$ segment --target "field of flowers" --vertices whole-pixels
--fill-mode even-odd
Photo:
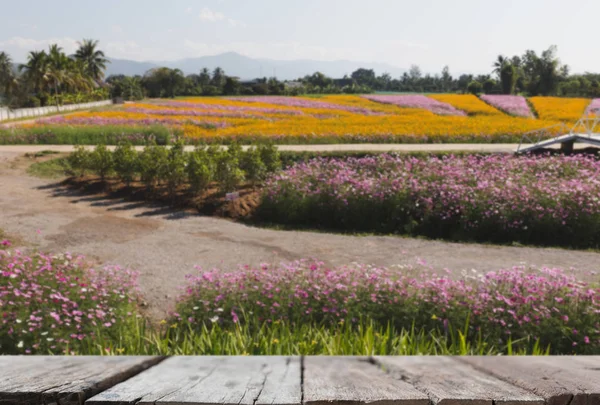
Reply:
[[[294,325],[308,324],[334,326],[341,323],[358,324],[366,318],[379,325],[390,324],[399,329],[421,328],[448,332],[451,326],[461,327],[468,323],[466,333],[470,342],[479,338],[489,343],[503,345],[509,340],[539,341],[542,347],[550,346],[553,353],[567,353],[577,348],[584,352],[596,352],[600,342],[600,289],[590,286],[559,270],[546,268],[535,271],[517,267],[476,276],[453,277],[449,274],[438,274],[424,267],[389,269],[360,265],[332,268],[315,261],[301,261],[278,266],[242,267],[231,272],[219,270],[201,271],[188,277],[186,293],[178,307],[178,316],[200,331],[205,323],[217,323],[222,326],[259,322],[268,324],[282,322]]]
[[[593,157],[576,156],[572,157],[557,156],[521,157],[494,155],[490,156],[408,157],[389,155],[343,160],[317,159],[296,165],[273,177],[266,185],[260,215],[267,220],[279,223],[352,231],[371,231],[425,236],[453,240],[504,243],[516,242],[529,244],[587,248],[600,248],[600,182],[597,177],[600,172],[600,161]]]
[[[422,95],[365,95],[364,97],[372,101],[386,104],[390,104],[402,107],[421,109],[429,111],[435,114],[457,116],[466,116],[465,112],[455,108],[451,105]]]
[[[10,241],[2,241],[0,247],[0,354],[21,353],[69,353],[70,349],[79,347],[82,341],[99,337],[107,339],[118,338],[111,332],[118,328],[128,325],[137,310],[135,304],[137,280],[137,273],[114,266],[96,270],[86,265],[82,257],[74,257],[69,254],[57,255],[34,254],[28,255],[17,250],[9,251]]]
[[[69,255],[26,254],[10,248],[10,241],[0,241],[0,354],[351,354],[355,355],[390,354],[490,354],[509,353],[600,354],[600,287],[586,284],[558,269],[535,269],[515,268],[479,275],[436,273],[426,267],[396,267],[387,269],[357,264],[345,267],[330,268],[317,261],[300,261],[278,265],[244,266],[231,270],[201,270],[182,281],[183,291],[170,318],[152,326],[140,314],[135,300],[141,298],[136,281],[137,273],[117,267],[94,269],[82,258]]]
[[[508,114],[520,117],[533,118],[534,115],[529,106],[526,99],[522,96],[510,95],[482,95],[481,99],[492,106],[501,110]]]
[[[572,123],[576,121],[583,116],[586,111],[587,106],[590,105],[590,100],[581,98],[569,98],[547,97],[532,97],[529,100],[536,111],[539,118],[547,120],[560,121]]]
[[[32,124],[25,124],[11,129],[0,129],[0,144],[21,143],[89,143],[98,134],[98,142],[114,142],[124,134],[142,144],[148,137],[148,126],[154,127],[151,134],[167,143],[178,136],[183,136],[188,143],[229,143],[235,141],[250,143],[256,140],[269,140],[280,143],[361,143],[366,142],[389,143],[514,143],[520,141],[524,133],[548,127],[557,126],[548,132],[548,136],[557,135],[562,130],[556,125],[562,122],[572,125],[586,109],[589,100],[579,99],[535,97],[529,100],[540,117],[535,117],[526,99],[520,96],[441,95],[372,95],[358,96],[342,95],[295,97],[264,96],[219,98],[212,97],[153,100],[127,104],[106,110],[75,113],[67,116],[43,118]],[[73,141],[71,128],[77,129],[81,142]],[[593,109],[595,101],[587,109]]]
[[[439,94],[435,94],[427,96],[438,101],[451,105],[457,109],[465,112],[469,115],[477,116],[478,115],[504,115],[501,111],[484,102],[476,96],[472,95]]]

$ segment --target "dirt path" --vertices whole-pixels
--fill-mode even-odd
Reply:
[[[319,152],[350,151],[389,152],[393,151],[402,152],[449,152],[447,151],[509,153],[513,153],[518,149],[519,144],[321,144],[323,145],[279,145],[278,148],[283,151],[308,151]],[[74,145],[0,145],[0,153],[36,153],[41,151],[50,150],[60,152],[70,152],[74,150]],[[582,148],[587,145],[582,144],[576,144],[575,148]],[[193,150],[194,146],[187,146],[186,150]],[[139,146],[135,149],[142,150],[143,146]],[[115,147],[108,146],[110,150]],[[89,150],[94,146],[88,146]]]
[[[250,227],[227,220],[181,212],[174,212],[164,207],[104,198],[100,196],[83,196],[52,181],[30,177],[24,173],[26,165],[24,158],[15,159],[19,153],[0,152],[0,229],[46,251],[80,253],[103,263],[118,264],[139,270],[141,287],[153,319],[160,319],[172,305],[186,274],[194,272],[194,266],[230,268],[241,263],[279,262],[303,258],[318,258],[330,264],[339,265],[357,262],[385,265],[413,263],[420,257],[436,269],[449,268],[456,271],[476,269],[486,271],[523,264],[600,271],[600,257],[599,253],[548,249],[485,246],[470,244],[458,244],[396,237],[331,235],[323,233],[280,231]],[[582,277],[598,280],[600,276],[581,271]]]

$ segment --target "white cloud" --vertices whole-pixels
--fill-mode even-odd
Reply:
[[[200,20],[212,22],[222,21],[226,18],[224,14],[220,12],[210,10],[210,9],[205,7],[201,11],[199,15]]]
[[[123,33],[123,28],[121,26],[117,25],[113,25],[111,28],[111,31],[114,33],[119,34]]]
[[[214,11],[206,7],[200,11],[199,18],[200,20],[210,22],[225,22],[234,27],[247,27],[244,23],[229,17],[222,13],[217,11]]]
[[[190,14],[193,10],[193,8],[191,7],[187,7],[189,8],[186,8],[185,12],[186,14]]]
[[[24,61],[27,54],[31,51],[37,51],[46,50],[51,44],[57,44],[62,48],[65,53],[70,54],[74,53],[78,47],[77,40],[69,37],[41,39],[28,38],[16,36],[0,42],[0,48],[2,48],[10,54],[15,61]]]

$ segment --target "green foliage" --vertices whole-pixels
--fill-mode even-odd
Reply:
[[[124,142],[129,142],[135,145],[146,145],[150,140],[162,145],[170,144],[173,129],[160,125],[144,126],[77,126],[55,125],[45,125],[30,127],[18,127],[6,129],[0,128],[0,145],[23,144],[68,145],[95,145],[99,144],[114,145]],[[179,131],[175,130],[175,135],[179,135]]]
[[[141,180],[150,191],[154,191],[160,179],[164,177],[165,167],[167,166],[168,156],[168,151],[163,147],[159,146],[154,143],[151,143],[145,147],[143,151],[139,156],[139,168],[141,175]]]
[[[80,145],[75,147],[75,151],[70,154],[67,158],[67,161],[74,175],[81,176],[85,173],[85,171],[91,167],[91,153],[85,149],[86,148]]]
[[[194,194],[201,194],[210,184],[213,180],[215,171],[215,165],[213,160],[204,147],[197,147],[193,152],[189,153],[187,165],[187,174],[191,189]]]
[[[177,188],[186,180],[186,170],[187,160],[184,151],[184,146],[183,142],[179,141],[172,146],[168,152],[166,163],[162,175],[167,185],[168,191],[171,197],[174,199]]]
[[[482,88],[484,93],[486,94],[490,94],[493,93],[496,88],[497,84],[495,80],[491,79],[487,79],[487,80],[483,82]]]
[[[515,88],[517,81],[517,72],[515,68],[512,64],[508,63],[501,68],[500,74],[500,78],[502,89],[503,94],[512,94],[515,92]]]
[[[240,167],[240,160],[242,153],[242,149],[240,145],[235,142],[228,147],[227,151],[222,151],[216,155],[216,178],[223,193],[224,192],[229,192],[234,191],[245,178],[244,172]]]
[[[281,167],[281,159],[279,151],[277,147],[272,143],[263,143],[258,146],[258,150],[260,154],[260,158],[265,165],[268,172],[274,172],[278,171]]]
[[[245,172],[247,179],[254,184],[256,184],[264,180],[266,176],[267,172],[267,167],[263,161],[260,150],[253,147],[249,147],[246,151],[242,153],[240,164],[241,169]]]
[[[185,87],[185,78],[182,71],[178,69],[172,69],[164,67],[148,70],[141,81],[143,86],[147,92],[149,97],[155,98],[158,97],[168,97],[172,98],[181,93],[181,92]]]
[[[123,100],[133,101],[144,99],[144,92],[141,81],[139,77],[130,77],[122,75],[109,76],[106,81],[110,86],[110,98],[123,98]]]
[[[481,93],[483,89],[483,87],[481,83],[477,81],[472,81],[468,84],[467,88],[468,92],[472,94],[477,95]]]
[[[109,151],[105,145],[101,144],[96,146],[94,150],[90,155],[90,167],[92,171],[100,177],[103,182],[108,174],[109,175],[114,170],[114,165],[113,154]]]
[[[139,163],[138,158],[138,154],[130,143],[122,143],[117,146],[114,152],[114,168],[119,178],[129,186],[134,179],[137,172]]]

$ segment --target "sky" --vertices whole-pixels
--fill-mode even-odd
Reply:
[[[0,51],[7,51],[16,62],[24,62],[28,51],[44,49],[51,43],[57,43],[70,53],[84,37],[100,40],[100,47],[109,57],[145,61],[163,61],[210,55],[232,51],[252,57],[279,59],[349,60],[386,63],[402,68],[417,64],[426,72],[438,72],[447,64],[452,72],[489,73],[498,54],[515,55],[530,49],[540,52],[552,45],[557,45],[559,59],[571,67],[571,72],[600,71],[599,33],[597,28],[600,0],[386,0],[104,0],[99,2],[84,0],[53,0],[3,1],[0,10]]]

